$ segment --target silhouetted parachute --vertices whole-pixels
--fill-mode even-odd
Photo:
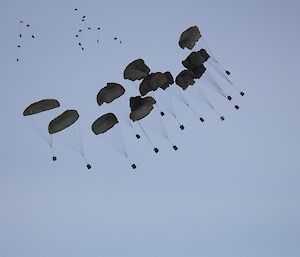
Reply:
[[[77,122],[79,118],[79,113],[75,110],[67,110],[55,118],[49,123],[48,127],[48,131],[50,135],[60,133],[70,127]],[[83,148],[82,143],[80,128],[79,127],[80,125],[78,124],[79,138],[74,139],[79,142],[79,147],[73,147],[72,144],[73,142],[70,144],[63,140],[61,141],[66,142],[66,143],[69,147],[80,154],[86,162],[86,167],[91,170],[91,165],[87,162],[85,157]],[[64,140],[66,136],[67,135],[64,135]],[[72,133],[71,131],[68,133]]]
[[[150,113],[154,110],[154,106],[156,103],[155,99],[153,97],[149,96],[143,98],[140,96],[130,97],[130,110],[131,108],[130,119],[133,121],[138,123],[143,132],[156,153],[160,151],[159,150],[156,146],[155,148],[154,146],[145,130],[141,124],[140,121],[145,119],[146,121],[149,116],[151,116]],[[153,121],[148,123],[148,127],[162,136],[171,144],[174,150],[178,150],[177,146],[172,143],[165,128],[163,124],[159,119],[159,115],[157,115],[157,119]],[[153,113],[154,117],[155,117],[156,113]]]
[[[101,134],[106,132],[113,127],[118,123],[118,120],[116,116],[112,113],[107,113],[98,118],[92,125],[92,131],[93,131],[95,135]]]
[[[53,109],[60,107],[60,103],[55,99],[46,99],[33,103],[26,108],[23,113],[24,116],[27,116],[37,114],[41,112],[47,111]]]
[[[137,96],[135,97],[131,97],[130,100],[130,109],[131,107],[130,119],[133,121],[138,121],[142,119],[148,115],[153,109],[153,106],[156,102],[154,98],[149,96],[144,98],[141,97],[141,96]]]
[[[141,95],[144,96],[150,92],[151,91],[155,91],[159,88],[163,89],[164,90],[172,84],[174,83],[173,77],[172,76],[170,72],[164,72],[166,73],[159,72],[155,72],[157,73],[150,73],[141,83],[139,89]]]
[[[110,103],[121,96],[125,93],[125,90],[123,86],[117,83],[107,83],[107,86],[106,86],[100,90],[97,96],[97,102],[100,107],[103,103]]]
[[[198,40],[200,39],[201,35],[201,34],[197,26],[193,26],[184,31],[181,35],[179,41],[179,45],[182,49],[187,48],[190,50],[192,50]]]
[[[75,110],[67,110],[61,114],[50,122],[48,128],[49,134],[54,134],[63,130],[74,124],[79,118],[79,115],[77,111]]]
[[[24,110],[23,115],[23,116],[28,118],[27,120],[29,121],[31,125],[36,131],[45,141],[49,146],[51,148],[53,161],[56,161],[57,157],[54,154],[53,149],[52,138],[48,133],[46,129],[46,125],[47,127],[50,119],[51,121],[51,116],[49,113],[49,111],[56,109],[60,107],[60,103],[55,99],[44,99],[39,101],[38,101],[31,104]],[[52,111],[51,114],[53,114]]]
[[[194,75],[194,73],[190,70],[182,70],[177,76],[175,80],[175,83],[179,86],[184,90],[187,89],[188,86],[193,85],[195,84]]]
[[[133,162],[129,159],[127,150],[124,142],[122,136],[118,123],[119,123],[117,117],[112,113],[106,113],[93,122],[92,126],[91,127],[92,130],[95,135],[102,135],[102,139],[104,140],[116,150],[120,153],[125,156],[125,157],[130,163],[132,168],[136,170],[136,164],[132,163]],[[120,138],[117,141],[116,138]]]
[[[137,59],[129,64],[125,69],[124,72],[124,79],[127,79],[132,81],[139,80],[140,80],[147,77],[146,76],[150,73],[150,69],[149,68],[142,59]]]

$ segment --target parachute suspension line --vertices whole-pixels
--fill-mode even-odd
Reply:
[[[151,141],[150,138],[143,127],[142,126],[138,120],[137,122],[138,124],[146,138],[149,143],[153,149],[155,153],[158,153],[159,151],[160,150],[156,147],[154,145]]]
[[[140,139],[140,135],[139,134],[134,127],[131,120],[129,119],[124,110],[124,107],[123,109],[120,101],[118,101],[118,106],[120,110],[120,111],[124,117],[125,121],[128,125],[133,131],[137,139]]]
[[[229,95],[227,95],[212,75],[209,72],[207,73],[208,75],[207,79],[209,80],[216,90],[218,92],[227,100],[229,100],[229,101],[235,108],[237,111],[239,108],[239,106],[235,104],[231,101],[232,99],[233,98]]]
[[[184,126],[178,119],[176,114],[174,105],[171,97],[168,93],[169,92],[164,91],[166,96],[168,99],[167,103],[168,101],[170,104],[170,112],[171,114],[174,118],[178,124],[181,130],[184,130],[185,127]]]
[[[80,149],[81,155],[84,160],[86,164],[87,169],[91,169],[91,165],[90,164],[87,160],[85,154],[83,142],[82,136],[81,123],[79,118],[78,120],[78,129],[79,135],[80,145]]]
[[[215,63],[219,65],[227,75],[230,75],[230,72],[227,70],[226,70],[224,66],[220,64],[214,54],[209,45],[205,39],[206,38],[202,37],[203,41],[203,42],[205,45],[205,46],[208,50],[211,56],[211,57]]]
[[[241,96],[244,96],[244,92],[239,89],[228,77],[228,76],[225,75],[224,72],[219,69],[218,68],[212,61],[211,63],[209,59],[208,62],[218,73],[219,74],[232,86],[235,90],[239,92]]]
[[[129,158],[127,149],[122,135],[121,129],[119,124],[118,124],[114,127],[118,127],[116,129],[116,131],[119,137],[121,142],[121,146],[123,150],[123,152],[119,151],[116,146],[115,150],[116,148],[121,154],[125,156],[125,157],[129,162],[130,163],[132,168],[135,169],[136,169],[136,164],[133,163],[130,158]]]
[[[27,121],[30,125],[40,136],[47,144],[50,148],[51,146],[50,139],[48,138],[44,135],[42,134],[44,133],[40,132],[38,128],[32,123],[26,119]]]
[[[165,114],[161,109],[159,106],[157,100],[155,104],[156,105],[159,111],[161,116],[163,117]],[[152,95],[155,100],[155,95],[153,91]]]
[[[50,146],[52,154],[52,160],[55,161],[57,160],[57,158],[54,152],[53,145],[53,137],[54,136],[50,135]]]
[[[205,122],[204,121],[203,117],[200,117],[197,113],[187,101],[183,95],[184,94],[180,93],[182,96],[184,100],[184,104],[189,108],[194,115],[198,117],[201,122]]]
[[[201,122],[204,122],[204,119],[197,114],[187,101],[184,96],[180,90],[175,90],[174,88],[172,95],[175,98],[182,103],[189,109],[191,110],[193,114],[199,118]]]
[[[174,150],[178,150],[177,146],[173,144],[173,142],[171,141],[167,131],[164,125],[162,120],[160,119],[158,115],[156,116],[155,116],[162,129],[163,133],[163,135],[166,139],[172,146]],[[153,111],[155,111],[154,109]]]

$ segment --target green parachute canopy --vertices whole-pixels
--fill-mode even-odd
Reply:
[[[145,64],[144,60],[140,59],[137,59],[129,64],[125,69],[124,72],[124,79],[127,79],[132,81],[139,80],[140,80],[146,77],[150,72],[150,68]]]
[[[31,104],[24,110],[23,114],[24,116],[28,116],[36,114],[53,109],[60,107],[60,103],[55,99],[45,99]]]
[[[130,109],[131,107],[130,119],[133,121],[137,121],[142,119],[148,115],[153,109],[153,106],[156,102],[154,98],[149,96],[144,98],[141,97],[141,96],[137,96],[135,97],[131,97],[130,100]]]
[[[75,110],[67,110],[61,114],[54,119],[49,123],[48,130],[50,134],[54,134],[63,130],[67,128],[73,124],[78,120],[79,116],[78,112]]]
[[[177,76],[175,80],[175,83],[179,86],[184,90],[188,88],[188,86],[193,85],[195,84],[194,75],[194,73],[190,70],[182,70]]]
[[[197,26],[193,26],[184,31],[181,35],[179,41],[179,45],[182,49],[187,48],[190,50],[192,50],[198,40],[200,39],[201,35],[201,34],[198,27]]]
[[[97,135],[103,133],[104,133],[110,129],[119,122],[116,116],[112,113],[107,113],[98,118],[92,125],[92,130],[96,136]]]
[[[103,103],[110,103],[121,96],[125,93],[125,90],[123,86],[117,83],[107,83],[107,85],[100,90],[97,96],[97,102],[100,107]]]

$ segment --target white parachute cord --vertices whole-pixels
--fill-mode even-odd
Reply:
[[[125,110],[122,105],[120,101],[118,101],[118,106],[120,110],[121,114],[123,117],[124,122],[131,128],[135,135],[138,140],[140,137],[140,136],[136,129],[135,130],[132,120],[128,117],[130,116],[126,114]]]
[[[226,72],[226,70],[224,66],[219,63],[212,50],[207,42],[203,36],[202,38],[203,42],[209,53],[213,61],[220,66],[223,70],[224,71]]]
[[[195,87],[193,87],[193,89],[196,94],[192,94],[193,97],[207,106],[217,114],[220,118],[224,116],[220,114],[215,108],[211,102],[209,100],[203,91],[197,86]]]
[[[212,87],[209,87],[221,95],[225,98],[227,99],[228,96],[222,88],[217,81],[213,76],[209,70],[206,70],[206,73],[204,77],[203,78],[207,80]]]
[[[137,122],[139,126],[146,138],[149,143],[153,149],[157,148],[156,149],[158,148],[154,146],[154,145],[151,141],[149,136],[141,124],[140,121],[137,121]]]
[[[165,114],[160,107],[156,98],[154,92],[152,92],[150,93],[155,100],[156,101],[155,105],[158,109],[160,113],[160,116],[164,116]]]
[[[184,125],[180,122],[176,114],[176,113],[173,101],[170,95],[167,91],[163,90],[162,89],[163,93],[167,99],[166,102],[166,106],[168,106],[169,113],[171,114],[171,115],[176,121],[179,126],[182,130],[184,129]]]
[[[26,119],[27,121],[30,125],[40,136],[47,144],[50,148],[51,146],[50,139],[45,136],[35,125],[28,120]]]
[[[184,104],[202,123],[204,121],[203,117],[199,116],[199,115],[188,102],[181,91],[179,89],[172,91],[176,94],[172,94],[175,98]]]

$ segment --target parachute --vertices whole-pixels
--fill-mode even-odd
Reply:
[[[148,135],[141,124],[140,121],[141,121],[148,118],[147,117],[151,116],[150,113],[154,110],[154,106],[156,103],[155,99],[153,97],[149,96],[143,98],[140,96],[130,97],[130,110],[131,108],[130,119],[133,121],[138,123],[140,127],[143,131],[147,138],[149,142],[152,146],[156,154],[159,151],[157,147],[154,147]],[[148,127],[151,127],[153,131],[155,131],[162,136],[171,143],[172,146],[174,150],[178,150],[177,145],[173,144],[169,137],[167,132],[163,124],[156,119],[156,120],[153,121],[149,123]],[[153,113],[154,117],[155,119],[155,113]]]
[[[70,127],[77,122],[79,118],[79,113],[75,110],[67,110],[55,118],[49,123],[48,127],[48,131],[50,135],[56,134],[61,132],[65,130]],[[67,138],[65,134],[62,140],[62,141],[66,142],[67,145],[76,152],[79,153],[86,162],[86,167],[91,170],[91,165],[87,162],[84,153],[80,130],[79,133],[79,138],[74,139],[77,141],[79,140],[79,147],[73,145],[74,142],[68,143],[63,140]],[[80,129],[78,126],[78,130]]]
[[[124,72],[124,79],[133,80],[131,81],[140,80],[147,77],[146,76],[150,73],[150,69],[149,68],[145,63],[143,59],[137,59],[129,64],[125,69]]]
[[[179,41],[179,45],[182,49],[187,48],[190,50],[192,50],[198,40],[200,39],[201,35],[201,34],[197,26],[193,26],[184,31],[181,35]]]
[[[50,110],[60,107],[60,103],[55,99],[45,99],[37,102],[33,103],[26,108],[23,113],[23,116],[28,116],[36,114]]]
[[[47,133],[46,128],[51,117],[52,116],[48,115],[49,111],[54,110],[55,110],[60,107],[60,104],[58,100],[54,99],[45,99],[38,101],[31,104],[27,107],[25,109],[23,112],[23,116],[27,118],[31,125],[39,134],[45,141],[51,149],[52,153],[52,160],[56,162],[57,158],[54,154],[52,140],[52,136]]]
[[[67,110],[58,116],[49,123],[49,127],[48,128],[49,134],[54,134],[63,130],[67,128],[73,124],[78,120],[79,116],[78,112],[75,110]]]
[[[131,161],[128,155],[128,153],[124,142],[123,141],[121,132],[118,126],[118,120],[114,113],[106,113],[98,118],[98,119],[94,121],[91,127],[92,130],[95,135],[103,135],[102,138],[104,140],[120,153],[125,156],[125,157],[130,163],[132,168],[136,170],[136,164]],[[112,140],[116,138],[118,136],[121,140],[121,145],[119,144],[114,144]],[[108,134],[107,137],[103,137],[107,134]]]
[[[106,86],[100,90],[97,96],[97,102],[100,107],[103,103],[110,103],[114,101],[116,99],[121,96],[125,93],[125,91],[124,87],[117,83],[107,83],[107,86]]]

